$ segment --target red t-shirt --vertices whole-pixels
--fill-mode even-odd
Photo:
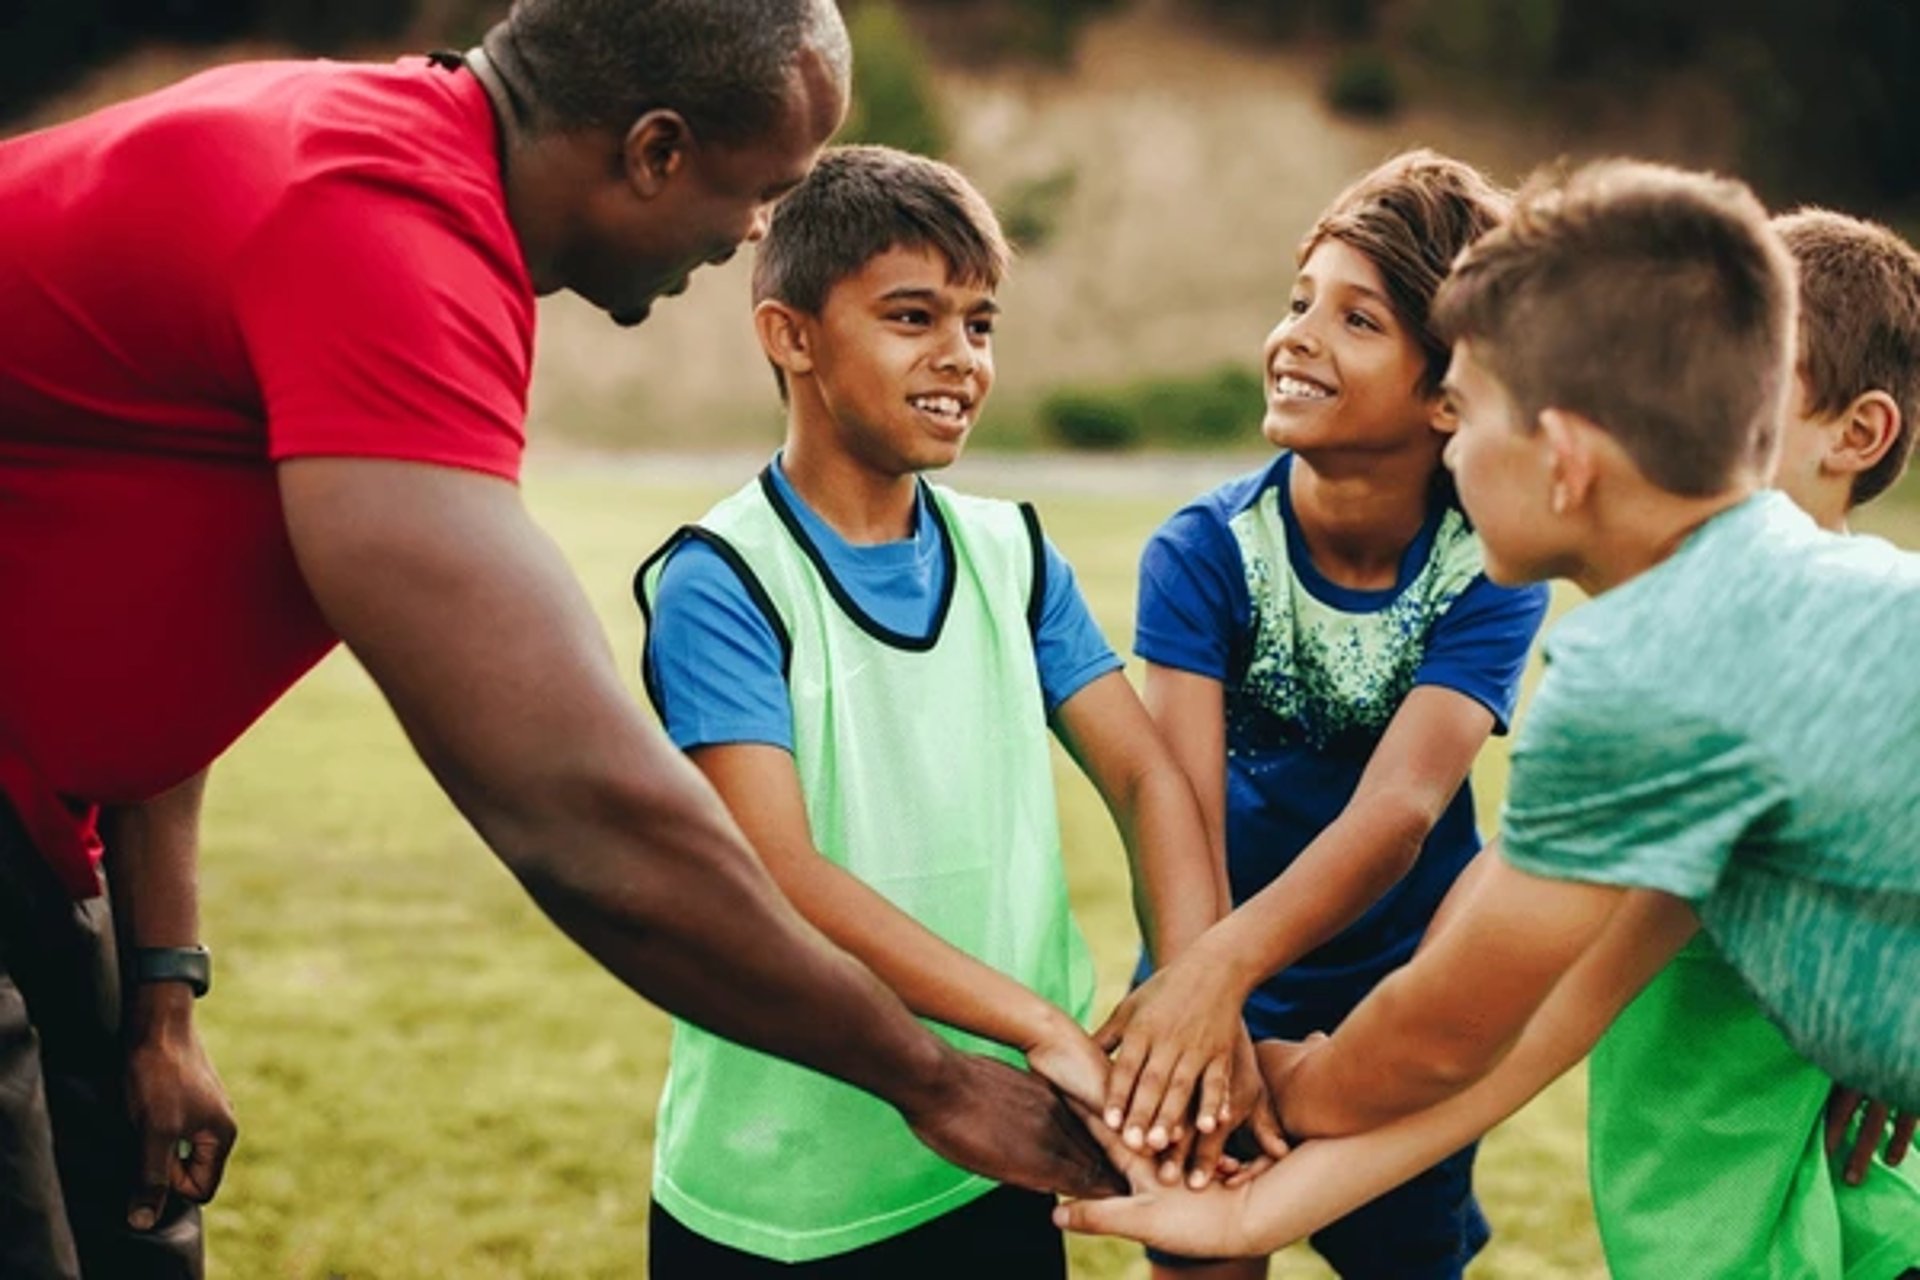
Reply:
[[[535,314],[532,287],[505,209],[494,120],[483,88],[471,74],[411,59],[390,67],[313,62],[234,65],[62,126],[0,143],[0,789],[75,893],[95,892],[91,805],[147,799],[203,769],[335,643],[291,557],[272,462],[305,455],[382,457],[464,467],[514,479],[518,471]]]

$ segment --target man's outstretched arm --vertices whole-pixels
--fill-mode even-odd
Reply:
[[[604,635],[558,550],[530,520],[514,485],[476,473],[415,463],[304,457],[280,465],[280,486],[292,543],[312,592],[331,623],[378,683],[422,758],[458,807],[553,921],[626,984],[664,1007],[728,1037],[834,1075],[895,1104],[926,1143],[954,1162],[1021,1186],[1097,1191],[1110,1185],[1103,1159],[1043,1083],[998,1064],[958,1053],[927,1031],[873,975],[807,925],[779,894],[711,789],[636,707],[619,680]]]

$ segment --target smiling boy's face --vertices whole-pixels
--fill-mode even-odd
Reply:
[[[1477,358],[1469,342],[1457,342],[1442,389],[1455,426],[1443,456],[1460,499],[1483,545],[1487,575],[1505,586],[1537,581],[1565,574],[1566,532],[1553,500],[1554,468],[1552,451],[1541,429],[1527,430],[1507,388]]]
[[[1267,377],[1267,411],[1262,430],[1271,444],[1304,452],[1332,449],[1373,452],[1399,450],[1413,443],[1429,444],[1435,402],[1418,392],[1427,365],[1423,350],[1392,307],[1378,268],[1363,252],[1331,236],[1314,247],[1295,278],[1286,313],[1267,338],[1263,353]]]
[[[948,466],[957,459],[994,382],[992,334],[998,310],[991,289],[954,280],[943,256],[928,248],[893,248],[869,260],[861,270],[833,285],[817,316],[803,316],[810,367],[801,377],[788,372],[797,407],[812,399],[835,436],[837,445],[869,467],[892,476]]]

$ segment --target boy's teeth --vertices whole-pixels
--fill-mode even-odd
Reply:
[[[946,396],[915,397],[913,403],[921,409],[944,416],[959,417],[964,410],[958,398]]]
[[[1288,375],[1282,375],[1276,381],[1276,389],[1282,396],[1309,398],[1327,398],[1331,393],[1322,387]]]

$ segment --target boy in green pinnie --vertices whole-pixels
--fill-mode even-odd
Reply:
[[[1108,1063],[1080,1026],[1093,994],[1088,954],[1067,909],[1047,734],[1060,737],[1109,804],[1132,856],[1143,923],[1156,952],[1175,952],[1220,914],[1198,807],[1030,507],[956,494],[920,478],[956,459],[993,384],[994,293],[1008,255],[992,211],[948,166],[880,147],[836,148],[777,209],[755,265],[756,330],[788,404],[786,445],[759,476],[644,563],[636,587],[649,623],[644,674],[668,731],[714,785],[797,909],[959,1042],[1026,1064],[1073,1097],[1098,1105]],[[853,1090],[678,1023],[658,1127],[650,1251],[653,1276],[982,1274],[1061,1277],[1065,1258],[1048,1196],[987,1183],[922,1149],[894,1113]]]
[[[1884,1160],[1877,1156],[1889,1112],[1832,1081],[1792,1049],[1709,939],[1699,936],[1628,1006],[1594,1048],[1590,1063],[1589,1137],[1595,1213],[1611,1272],[1619,1280],[1655,1280],[1684,1271],[1703,1280],[1774,1276],[1822,1280],[1891,1280],[1920,1264],[1920,1186],[1901,1168],[1913,1129],[1912,1112],[1899,1117]],[[1885,227],[1811,209],[1772,220],[1799,268],[1798,378],[1774,484],[1826,529],[1846,533],[1848,513],[1886,491],[1906,469],[1920,412],[1920,255]],[[1848,1132],[1854,1110],[1863,1110],[1857,1133]]]

